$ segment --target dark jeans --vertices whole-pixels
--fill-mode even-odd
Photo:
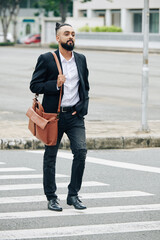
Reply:
[[[73,158],[70,182],[68,186],[68,195],[73,196],[78,195],[78,191],[79,191],[81,187],[83,174],[85,166],[86,152],[87,154],[85,132],[84,119],[72,114],[71,112],[63,112],[65,113],[60,113],[60,117],[58,125],[58,138],[57,145],[55,146],[45,146],[44,160],[43,165],[43,180],[44,192],[48,200],[50,200],[57,197],[56,193],[55,193],[57,188],[56,185],[55,173],[56,167],[56,158],[60,141],[61,141],[63,134],[66,133],[70,141],[70,146],[73,154]]]

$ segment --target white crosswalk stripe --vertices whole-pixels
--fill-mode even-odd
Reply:
[[[30,174],[26,175],[4,175],[0,176],[1,181],[3,178],[3,180],[12,179],[39,179],[43,178],[43,175],[41,174],[35,174],[29,175]],[[62,178],[69,177],[68,175],[58,174],[56,174],[56,178]]]
[[[160,204],[150,204],[146,205],[131,205],[123,206],[103,207],[94,207],[85,209],[83,212],[84,215],[98,214],[117,213],[137,212],[156,211],[160,211]],[[49,210],[33,211],[18,212],[0,213],[0,220],[3,219],[14,219],[33,218],[50,217],[54,217],[58,216],[59,217],[77,215],[82,215],[82,211],[76,211],[73,209],[65,209],[61,212],[53,212]]]
[[[150,221],[146,222],[134,222],[124,223],[106,224],[78,226],[71,226],[55,228],[30,229],[25,230],[21,230],[1,231],[0,234],[0,239],[3,240],[11,240],[26,239],[31,238],[29,239],[41,238],[45,239],[46,238],[50,238],[54,239],[58,237],[74,236],[95,235],[102,234],[121,233],[134,232],[147,231],[160,230],[160,221]]]
[[[4,162],[0,162],[0,166],[2,164],[6,164]]]
[[[123,191],[121,192],[98,192],[98,194],[94,193],[85,193],[81,194],[83,200],[84,199],[100,199],[117,198],[127,198],[136,197],[153,196],[154,194],[138,191]],[[10,203],[14,203],[35,202],[41,202],[46,201],[46,197],[43,195],[35,195],[33,196],[29,196],[11,197],[4,197],[0,198],[0,204]],[[61,201],[66,199],[66,194],[60,194],[58,195]]]
[[[0,191],[16,190],[20,190],[33,189],[42,189],[43,187],[43,185],[41,184],[17,184],[13,185],[0,185]],[[83,182],[82,186],[85,187],[101,186],[107,186],[108,184],[101,183],[99,182],[90,181],[88,182]],[[64,182],[60,183],[57,183],[58,188],[63,188],[68,186],[68,183]]]
[[[160,173],[160,168],[156,167],[147,166],[143,165],[128,163],[124,162],[120,162],[104,159],[96,158],[87,156],[86,161],[90,163],[95,163],[97,164],[120,168],[129,169],[134,170],[147,172]],[[67,152],[61,151],[58,152],[58,157],[68,159],[72,159],[72,154]],[[43,151],[26,151],[29,153],[43,154],[45,152]]]
[[[0,172],[17,172],[30,171],[35,171],[35,169],[33,169],[25,167],[16,167],[18,168],[14,167],[12,168],[0,168]]]

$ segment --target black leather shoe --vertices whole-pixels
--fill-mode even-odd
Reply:
[[[67,204],[71,206],[72,205],[73,205],[75,209],[82,210],[87,208],[87,207],[83,205],[81,200],[80,200],[78,196],[68,196],[67,199]]]
[[[62,211],[63,210],[62,207],[59,206],[59,203],[57,199],[51,199],[48,203],[48,208],[49,210],[58,211]]]

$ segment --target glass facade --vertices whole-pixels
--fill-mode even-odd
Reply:
[[[150,33],[159,33],[159,9],[153,9],[155,10],[150,10],[150,14],[149,29]]]
[[[79,13],[79,17],[87,17],[87,10],[80,10]]]
[[[134,28],[134,32],[138,32],[136,33],[141,32],[142,32],[142,13],[134,13],[133,16]]]
[[[149,26],[149,32],[152,33],[160,33],[160,9],[150,9]],[[133,32],[137,32],[138,33],[142,32],[142,18],[143,20],[142,14],[142,10],[139,10],[133,9],[129,11],[132,12],[133,16]]]
[[[118,27],[122,26],[121,25],[121,10],[120,9],[118,10],[111,10],[111,23],[113,24],[110,24]]]
[[[93,10],[93,16],[96,17],[105,17],[105,12],[107,11],[103,10]]]

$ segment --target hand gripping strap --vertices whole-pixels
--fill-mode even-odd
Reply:
[[[59,73],[60,74],[62,75],[62,70],[57,56],[53,51],[53,55],[55,59]],[[60,91],[59,101],[57,113],[60,113],[61,100],[62,94],[62,88],[61,86]]]

